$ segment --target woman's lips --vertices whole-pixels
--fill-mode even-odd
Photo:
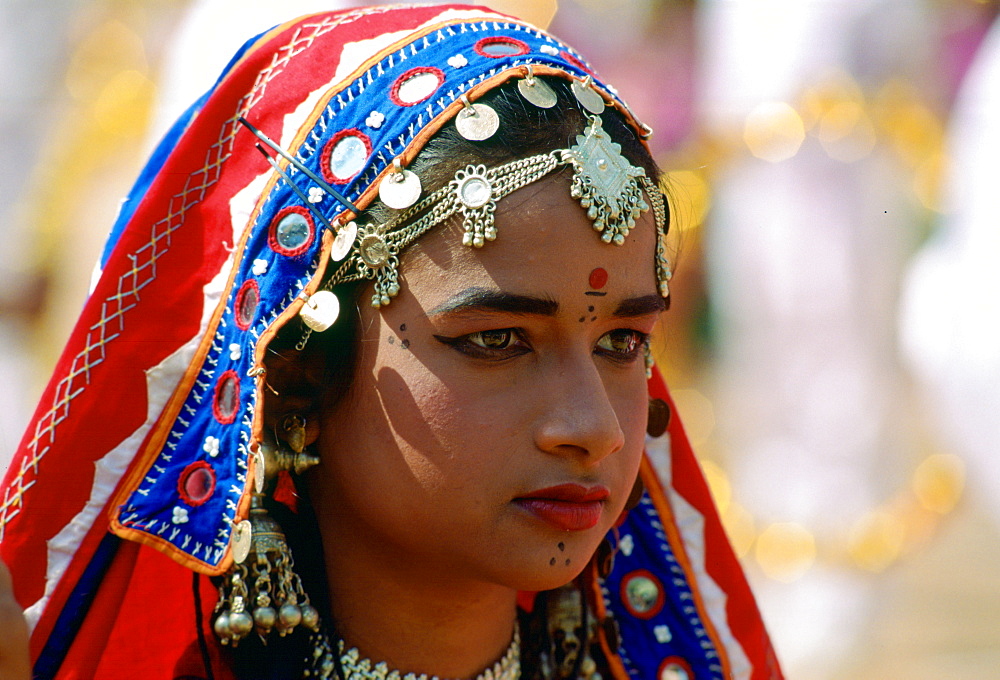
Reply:
[[[599,523],[603,510],[603,506],[609,495],[609,490],[602,486],[586,487],[576,484],[563,484],[535,491],[515,499],[514,502],[543,521],[562,531],[580,531],[592,528]]]

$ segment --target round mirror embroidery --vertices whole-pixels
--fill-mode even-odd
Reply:
[[[422,67],[409,70],[400,76],[395,82],[390,94],[393,101],[399,105],[410,106],[420,103],[431,97],[444,81],[445,77],[441,70],[433,67]]]
[[[279,223],[276,230],[276,237],[279,244],[284,248],[288,250],[296,250],[308,242],[310,235],[310,231],[309,224],[305,217],[297,213],[293,212],[285,216]]]
[[[475,44],[474,48],[476,52],[483,56],[494,58],[499,58],[511,56],[517,56],[529,53],[531,48],[525,43],[512,38],[500,37],[483,38]]]
[[[259,288],[255,280],[251,279],[244,282],[238,292],[235,300],[234,309],[234,319],[238,327],[243,330],[247,330],[252,324],[255,318],[255,314],[260,300]]]
[[[229,424],[234,422],[239,408],[239,379],[234,371],[228,370],[221,375],[216,385],[213,403],[213,413],[220,424]]]
[[[622,594],[624,603],[631,614],[637,617],[647,619],[657,614],[663,606],[664,598],[663,589],[653,575],[643,571],[637,571],[626,576],[622,583]]]
[[[203,505],[212,495],[216,484],[216,479],[214,471],[209,464],[204,461],[197,461],[186,466],[180,475],[178,482],[178,491],[182,499],[191,506]]]
[[[326,158],[326,166],[330,174],[328,178],[338,183],[343,183],[349,181],[363,169],[370,153],[370,142],[363,134],[355,130],[345,130],[340,132],[329,141],[324,151]]]
[[[690,680],[694,677],[684,661],[676,657],[671,657],[664,661],[659,671],[659,680]]]

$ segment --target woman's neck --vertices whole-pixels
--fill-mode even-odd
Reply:
[[[383,555],[372,554],[365,543],[348,545],[324,531],[324,549],[335,632],[345,643],[376,663],[384,662],[392,669],[448,679],[474,678],[504,655],[510,645],[516,618],[516,590],[493,584],[461,581],[440,569],[421,569],[419,565],[394,563]]]

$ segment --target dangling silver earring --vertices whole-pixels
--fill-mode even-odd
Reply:
[[[233,530],[231,541],[234,564],[219,586],[219,598],[215,610],[214,630],[223,644],[237,645],[240,640],[255,630],[265,643],[273,630],[283,637],[301,624],[314,632],[320,629],[320,614],[312,605],[299,577],[293,570],[294,562],[281,527],[267,512],[264,501],[280,471],[285,470],[301,473],[319,462],[317,457],[305,452],[305,419],[299,415],[287,416],[281,425],[291,449],[266,441],[261,442],[254,456],[255,492],[252,496],[249,518],[238,523]]]

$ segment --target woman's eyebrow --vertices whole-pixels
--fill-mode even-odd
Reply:
[[[662,313],[667,308],[664,300],[661,296],[654,294],[625,299],[621,302],[611,315],[614,317],[636,317]]]
[[[551,299],[517,294],[486,288],[468,288],[428,312],[428,316],[453,313],[484,311],[493,311],[524,315],[556,316],[559,306],[558,302]]]

